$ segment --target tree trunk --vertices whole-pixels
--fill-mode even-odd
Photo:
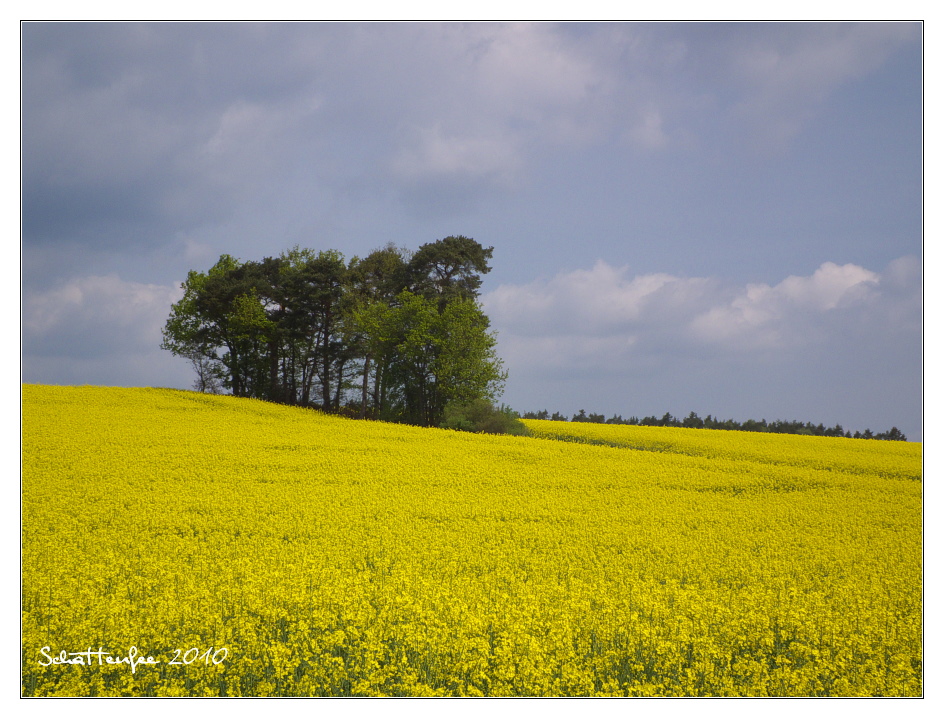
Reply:
[[[367,419],[368,380],[371,355],[368,353],[365,358],[364,365],[362,383],[361,412],[361,419]]]

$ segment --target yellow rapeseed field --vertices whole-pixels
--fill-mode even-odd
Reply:
[[[533,437],[498,437],[351,420],[255,401],[172,390],[24,385],[22,418],[22,694],[30,696],[912,696],[922,695],[921,444],[912,443],[529,421]]]

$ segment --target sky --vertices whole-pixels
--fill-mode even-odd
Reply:
[[[878,432],[896,426],[912,440],[922,440],[922,83],[923,25],[916,23],[27,23],[21,24],[21,371],[23,383],[193,387],[190,363],[160,349],[161,329],[189,270],[206,271],[223,253],[254,261],[299,246],[360,257],[390,242],[412,249],[450,235],[466,235],[495,250],[480,296],[509,375],[502,401],[515,409],[633,415],[792,419]]]

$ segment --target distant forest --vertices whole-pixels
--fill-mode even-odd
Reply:
[[[840,423],[833,427],[826,427],[821,423],[817,425],[807,422],[777,420],[772,422],[749,419],[741,423],[731,419],[722,420],[708,415],[703,419],[693,412],[683,419],[678,419],[667,412],[660,418],[648,416],[641,419],[634,416],[624,419],[619,414],[607,419],[601,414],[587,414],[582,408],[577,415],[572,416],[569,421],[627,425],[732,430],[818,436],[838,437],[900,441],[907,441],[906,436],[894,426],[889,431],[873,434],[868,428],[864,432],[844,430]],[[520,416],[524,419],[533,419],[559,421],[568,421],[567,417],[557,412],[550,414],[545,410],[537,412],[526,412]]]

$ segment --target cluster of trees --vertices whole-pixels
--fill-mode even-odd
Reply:
[[[817,425],[807,422],[777,420],[769,423],[764,419],[758,421],[750,419],[740,423],[732,419],[722,420],[708,415],[703,419],[693,412],[683,419],[678,419],[667,412],[660,418],[648,416],[641,419],[634,416],[624,419],[619,414],[607,419],[601,414],[587,413],[582,409],[569,421],[648,426],[700,428],[809,435],[901,441],[907,441],[906,436],[894,426],[887,432],[874,434],[868,429],[863,432],[844,431],[842,426],[838,424],[834,427],[825,427],[821,423]],[[526,419],[548,419],[556,421],[568,421],[566,417],[555,411],[551,416],[546,410],[536,412],[527,412],[521,416]]]
[[[480,400],[490,402],[500,394],[507,375],[495,353],[496,340],[476,298],[493,251],[464,236],[450,236],[411,251],[390,245],[347,261],[340,252],[294,248],[277,257],[244,262],[224,254],[207,273],[191,271],[182,286],[185,296],[173,306],[163,331],[162,348],[191,361],[197,375],[195,389],[205,392],[223,392],[362,417],[430,426],[440,425],[450,404],[464,405]]]

